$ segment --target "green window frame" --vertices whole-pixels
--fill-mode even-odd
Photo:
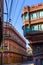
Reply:
[[[25,13],[24,14],[22,17],[23,20],[28,20],[29,18],[29,14],[27,12]]]
[[[33,19],[33,13],[30,13],[30,19]]]
[[[28,32],[30,31],[30,27],[27,25],[23,27],[24,34],[26,32]]]
[[[31,26],[32,31],[37,31],[38,29],[38,25],[35,25]]]

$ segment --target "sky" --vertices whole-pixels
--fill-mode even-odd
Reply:
[[[23,34],[22,25],[23,22],[21,17],[22,11],[22,9],[23,7],[28,5],[29,6],[34,5],[32,4],[37,4],[43,2],[43,0],[13,0],[13,3],[10,11],[10,5],[12,0],[6,0],[7,2],[8,8],[8,12],[9,15],[8,14],[8,19],[10,17],[11,18],[11,22],[10,22],[16,29],[24,38]],[[7,13],[6,5],[5,0],[4,0],[4,13],[6,13]],[[7,15],[5,14],[4,15],[4,21],[8,20],[7,19]],[[26,39],[27,45],[28,47],[28,41]],[[11,16],[9,16],[10,14],[9,13],[11,11]]]

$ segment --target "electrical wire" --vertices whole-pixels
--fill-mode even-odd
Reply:
[[[11,0],[10,8],[9,13],[9,20],[11,19],[11,15],[12,9],[13,0]],[[9,22],[10,22],[11,21],[9,21]]]
[[[5,0],[5,2],[7,11],[6,15],[7,13],[7,20],[5,21],[8,21],[8,9],[7,0]]]
[[[18,16],[14,24],[15,26],[17,22],[20,14],[21,12],[21,10],[25,2],[25,0],[24,0],[20,8]]]
[[[15,8],[14,15],[15,17],[15,12],[17,8],[18,5],[17,4],[20,2],[17,0],[16,6]]]

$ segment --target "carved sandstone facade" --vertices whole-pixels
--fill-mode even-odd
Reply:
[[[22,12],[23,26],[22,27],[24,34],[24,35],[26,38],[27,39],[30,41],[30,45],[33,51],[33,56],[34,64],[37,65],[43,65],[43,3],[38,3],[40,4],[36,4],[31,6],[27,6],[23,7]]]

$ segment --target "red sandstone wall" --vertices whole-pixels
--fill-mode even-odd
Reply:
[[[4,36],[3,42],[2,43],[3,43],[3,49],[5,50],[3,51],[3,63],[17,63],[17,62],[22,62],[27,59],[27,56],[25,56],[26,55],[26,44],[25,41],[22,40],[14,31],[13,29],[11,29],[11,27],[6,29],[6,27],[5,26],[3,30],[4,32],[3,32],[3,36]],[[8,37],[8,39],[4,36],[4,34],[9,35],[10,37]],[[19,41],[19,44],[18,41],[16,40],[17,42],[15,42],[14,36],[15,38],[18,38]],[[0,57],[0,61],[1,61],[1,57]],[[15,36],[15,35],[17,35]],[[0,55],[0,56],[2,56]],[[5,24],[4,24],[5,25]],[[7,46],[7,47],[6,46]],[[5,48],[6,47],[6,48]],[[24,48],[23,47],[24,47]],[[1,53],[0,54],[1,54]]]

